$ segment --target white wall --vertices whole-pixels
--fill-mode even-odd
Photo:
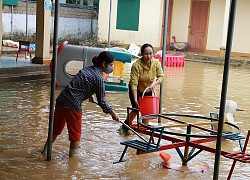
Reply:
[[[235,52],[250,53],[250,17],[250,1],[248,0],[240,0],[238,1],[237,2],[237,7],[236,11],[235,26],[233,40],[233,45],[232,50]]]
[[[98,39],[102,41],[108,41],[108,36],[109,18],[109,6],[110,8],[109,2],[108,2],[104,0],[99,0],[99,6],[98,23]],[[114,9],[114,4],[116,4],[117,3],[113,0],[111,14],[113,17],[116,16],[115,7]],[[114,22],[112,20],[111,25],[112,30]],[[113,36],[113,33],[112,34]]]
[[[219,50],[221,46],[226,46],[227,33],[228,27],[228,22],[229,8],[231,7],[227,7],[230,3],[229,4],[229,0],[211,0],[210,15],[208,33],[207,45],[206,49],[211,50]],[[250,39],[249,33],[250,31],[250,19],[246,17],[250,17],[250,10],[249,12],[250,5],[250,1],[248,0],[239,0],[241,1],[237,1],[236,10],[235,24],[234,28],[233,41],[232,52],[249,53],[250,53],[250,45],[249,47]]]
[[[98,20],[85,19],[69,18],[60,17],[59,20],[59,38],[65,38],[70,35],[71,37],[71,35],[77,38],[81,38],[86,35],[87,36],[91,34],[91,20],[92,22],[92,31],[95,36],[97,35],[97,24]],[[13,14],[13,22],[12,27],[13,29],[13,33],[17,32],[21,32],[26,33],[26,15],[24,14]],[[3,34],[12,32],[11,31],[11,14],[9,13],[3,13],[2,24],[3,28],[2,30]],[[36,33],[36,15],[29,15],[28,18],[28,33],[31,34]],[[51,33],[55,32],[54,31],[53,29],[54,25],[54,19],[55,18],[51,17]]]
[[[210,14],[208,26],[207,43],[206,49],[213,50],[219,50],[221,46],[225,46],[223,44],[223,31],[224,23],[225,5],[225,0],[212,0],[210,4],[210,11],[209,16]]]
[[[208,27],[207,37],[207,41],[206,50],[215,50],[219,51],[221,47],[226,45],[228,20],[229,9],[228,5],[230,0],[210,0],[210,7]],[[234,34],[232,52],[250,53],[250,45],[249,47],[250,39],[250,34],[249,36],[250,28],[250,12],[249,8],[250,6],[250,0],[241,0],[237,2],[237,7]],[[172,23],[171,36],[175,35],[177,37],[177,41],[188,41],[188,29],[190,14],[191,0],[175,0],[174,3],[172,19]]]
[[[151,0],[141,0],[139,27],[139,31],[116,30],[117,0],[113,0],[111,24],[111,41],[128,44],[133,43],[140,45],[146,43],[150,43],[156,47],[160,46],[162,36],[163,6],[163,0],[156,0],[152,2]],[[224,23],[226,17],[227,11],[225,7],[226,2],[231,0],[211,0],[210,7],[208,30],[208,35],[206,49],[211,50],[218,50],[221,46],[225,45],[225,38],[227,30]],[[249,11],[250,4],[250,0],[241,0],[237,2],[237,7],[232,52],[250,53],[250,34],[249,36],[250,28],[250,9]],[[178,41],[188,41],[188,31],[190,12],[190,6],[191,0],[174,0],[173,8],[171,36],[175,35]],[[64,18],[60,16],[59,25],[59,38],[65,38],[69,35],[73,35],[76,37],[81,37],[91,33],[91,19]],[[109,1],[105,0],[100,0],[100,11],[98,20],[92,20],[92,30],[95,36],[98,30],[98,37],[100,41],[108,41],[108,31],[109,9]],[[25,33],[26,23],[25,25],[26,14],[13,14],[13,32],[21,32]],[[3,34],[11,32],[11,13],[2,13],[2,30]],[[36,19],[36,15],[29,15],[28,26],[28,32],[31,34],[35,33]],[[53,33],[53,27],[54,21],[51,17],[51,33]]]
[[[176,36],[177,41],[183,42],[187,42],[188,40],[188,34],[189,28],[188,30],[189,22],[190,10],[190,6],[191,0],[174,0],[173,9],[172,20],[171,33],[171,37],[174,36]]]
[[[97,35],[97,28],[98,20],[84,19],[68,18],[60,17],[59,24],[59,37],[66,37],[70,35],[77,37],[88,36],[91,34],[91,20],[92,22],[92,31],[96,37]],[[54,21],[52,21],[52,25],[51,27],[53,28]]]
[[[111,15],[112,13],[111,24],[111,29],[110,38],[111,42],[116,42],[128,44],[133,43],[138,45],[142,45],[145,43],[149,43],[156,47],[159,47],[161,42],[161,34],[163,7],[163,1],[158,0],[153,2],[153,4],[151,0],[145,0],[141,1],[140,6],[139,26],[139,30],[137,31],[120,30],[116,29],[117,2],[117,0],[112,0],[112,8]],[[110,7],[109,1],[105,0],[100,0],[100,7],[98,20],[98,39],[101,41],[108,41],[108,34],[109,12],[109,5]]]
[[[13,19],[12,26],[13,32],[18,32],[22,31],[25,35],[26,29],[26,14],[13,14]],[[11,13],[3,13],[2,24],[3,24],[3,28],[2,30],[3,34],[12,32],[11,31]],[[28,32],[33,34],[34,33],[36,32],[36,16],[34,15],[29,15],[28,18]]]

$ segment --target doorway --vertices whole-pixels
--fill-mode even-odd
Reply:
[[[190,25],[189,26],[189,51],[194,52],[204,52],[205,48],[206,48],[207,36],[208,23],[209,15],[209,10],[210,0],[192,0],[191,5]]]

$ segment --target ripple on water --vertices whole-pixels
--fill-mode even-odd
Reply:
[[[113,179],[156,179],[203,179],[209,179],[213,176],[214,154],[209,153],[204,151],[190,161],[195,162],[201,162],[209,166],[208,172],[200,173],[181,173],[173,169],[167,169],[162,166],[162,160],[157,153],[144,154],[137,156],[135,149],[128,149],[124,158],[126,162],[113,165],[113,162],[119,160],[124,148],[119,142],[138,138],[135,134],[127,137],[119,135],[118,130],[121,125],[111,119],[110,115],[103,113],[100,107],[92,103],[84,102],[83,106],[82,129],[82,134],[80,146],[81,156],[77,159],[68,159],[69,148],[68,133],[66,127],[53,146],[52,161],[46,161],[46,157],[40,154],[47,137],[48,131],[49,108],[50,98],[50,81],[44,80],[40,81],[24,82],[13,83],[6,85],[0,85],[0,97],[1,101],[0,106],[0,175],[1,179]],[[164,113],[181,113],[208,116],[211,111],[217,111],[214,107],[219,105],[223,71],[223,67],[209,64],[186,62],[185,68],[166,68],[166,75],[163,86],[163,92],[162,107]],[[249,92],[250,72],[243,69],[232,68],[230,72],[227,97],[236,101],[239,107],[246,111],[236,113],[235,119],[245,135],[250,126],[248,122],[250,107]],[[107,101],[115,110],[123,121],[126,117],[126,107],[130,105],[127,92],[107,92]],[[237,163],[235,168],[233,177],[237,179],[250,179],[250,171],[249,166],[243,163]],[[231,166],[232,160],[227,159],[222,157],[220,167],[220,179],[226,179]],[[231,152],[239,150],[238,142],[222,141],[222,149]],[[177,164],[181,164],[180,158],[174,149],[164,150],[172,156],[170,163]],[[125,82],[128,82],[130,65],[126,65]],[[180,128],[175,128],[174,131],[183,133],[187,130]],[[62,89],[60,88],[55,91],[56,97]],[[210,142],[208,146],[215,147],[215,142]],[[156,88],[157,95],[159,95],[159,88]]]

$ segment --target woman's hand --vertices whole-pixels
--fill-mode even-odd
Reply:
[[[151,87],[150,85],[147,91],[148,92],[152,92],[154,89],[155,87],[152,83]]]
[[[151,92],[156,88],[154,87],[160,84],[160,81],[158,79],[152,83],[149,87],[147,91],[147,92]]]
[[[94,95],[93,94],[90,98],[89,96],[89,102],[96,103]]]
[[[120,121],[119,116],[113,111],[109,113],[112,117],[112,119],[118,122]]]
[[[139,104],[137,100],[136,99],[135,104],[137,109],[139,109]]]
[[[137,97],[137,89],[135,89],[135,91],[134,89],[132,93],[133,93],[134,104],[135,102],[136,108],[140,109],[139,108],[139,105]]]

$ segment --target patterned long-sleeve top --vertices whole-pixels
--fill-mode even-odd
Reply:
[[[78,72],[70,82],[62,91],[59,95],[56,101],[60,104],[69,109],[74,109],[82,113],[82,103],[89,98],[94,94],[96,94],[98,104],[103,110],[103,112],[108,113],[112,112],[112,107],[108,105],[105,99],[105,86],[104,79],[102,75],[102,72],[100,68],[96,66],[90,66],[82,69]]]

